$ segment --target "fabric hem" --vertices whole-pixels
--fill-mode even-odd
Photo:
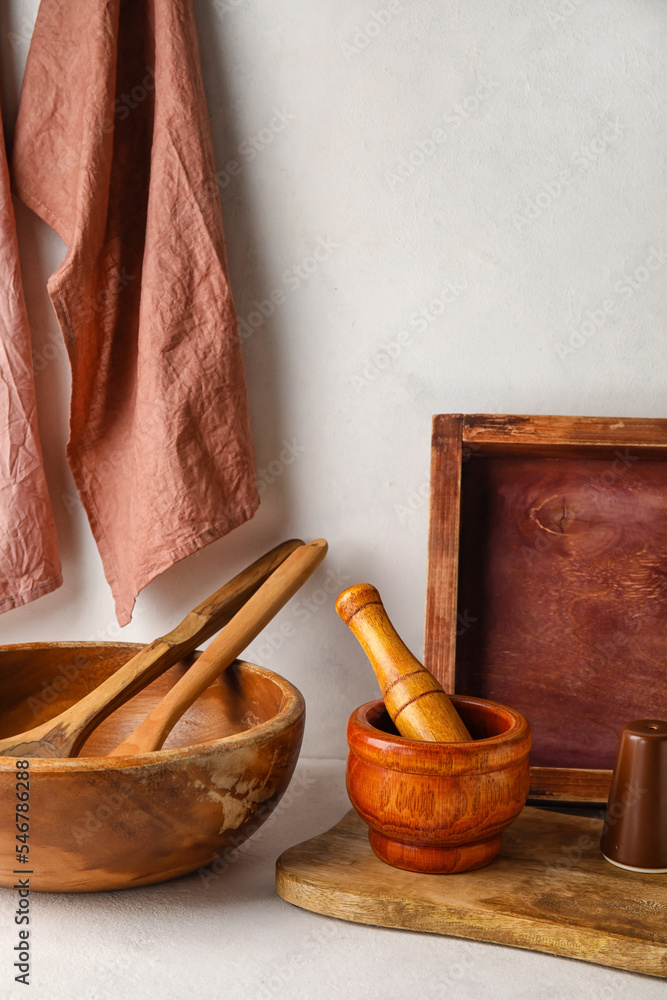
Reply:
[[[225,521],[204,530],[194,538],[167,553],[148,573],[139,578],[133,586],[135,594],[130,601],[125,600],[121,602],[114,592],[117,619],[121,627],[127,625],[131,620],[137,596],[154,579],[172,566],[215,541],[220,539],[240,525],[251,519],[259,508],[259,496],[256,503],[246,505],[233,517],[225,519]],[[112,592],[116,590],[109,580]],[[129,605],[128,611],[124,609]]]
[[[112,593],[118,623],[122,627],[130,623],[138,594],[156,577],[189,555],[224,536],[243,523],[252,518],[260,506],[260,498],[257,492],[253,502],[244,504],[234,516],[203,530],[194,538],[170,551],[155,565],[132,585],[134,593],[130,599],[120,596],[119,571],[118,562],[102,528],[93,497],[87,488],[86,480],[77,455],[72,454],[68,444],[67,455],[69,465],[101,558],[105,577]],[[58,296],[58,303],[65,305]]]
[[[61,239],[70,249],[69,244],[71,237],[69,232],[65,232],[66,228],[60,219],[51,212],[47,205],[31,194],[22,183],[13,182],[12,187],[13,192],[23,203],[56,232]]]
[[[0,600],[0,614],[32,602],[45,595],[58,589],[63,584],[63,576],[60,574],[47,582],[20,593]]]

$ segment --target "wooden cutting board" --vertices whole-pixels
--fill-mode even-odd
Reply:
[[[424,875],[395,869],[376,858],[369,845],[366,826],[353,809],[329,831],[285,851],[277,861],[276,884],[278,894],[288,902],[318,913],[361,923],[450,935],[549,953],[667,979],[667,875],[643,875],[619,869],[604,860],[598,848],[602,821],[528,807],[505,833],[500,854],[492,864],[480,870],[456,875]]]

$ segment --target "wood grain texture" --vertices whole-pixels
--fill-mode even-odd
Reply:
[[[367,703],[353,712],[347,725],[348,756],[346,772],[347,790],[352,803],[369,827],[372,848],[381,859],[403,869],[433,873],[451,873],[471,870],[492,862],[500,847],[503,830],[518,816],[525,804],[529,786],[528,754],[532,740],[527,720],[512,709],[481,699],[452,695],[453,704],[473,738],[464,742],[439,743],[399,737],[382,700]]]
[[[310,576],[325,557],[328,547],[325,539],[317,539],[305,545],[299,545],[271,574],[243,605],[232,619],[213,640],[188,671],[139,725],[109,756],[117,757],[159,750],[173,727],[183,714],[206,689],[258,635]]]
[[[276,865],[276,889],[281,898],[307,910],[359,923],[448,935],[548,953],[667,979],[667,880],[619,870],[606,862],[598,849],[602,820],[568,816],[528,807],[504,834],[502,851],[491,865],[477,871],[454,875],[428,875],[403,871],[387,866],[372,853],[363,821],[352,810],[332,830],[283,852]]]
[[[562,768],[530,766],[530,800],[539,801],[566,801],[576,804],[607,804],[612,775],[612,769],[570,768]]]
[[[437,624],[428,643],[432,648],[450,650],[453,634],[456,642],[455,665],[441,652],[441,671],[453,680],[453,690],[507,703],[526,715],[533,729],[531,797],[605,803],[621,729],[630,719],[667,716],[667,689],[663,681],[667,629],[667,420],[473,415],[461,418],[462,449],[471,448],[471,460],[461,464],[460,513],[453,517],[442,507],[440,484],[432,483],[431,536],[449,538],[442,553],[430,551],[429,572],[452,577],[453,535],[458,535],[456,616],[448,624],[431,609],[426,618]],[[439,591],[429,580],[428,592],[437,604]],[[434,436],[434,450],[441,450],[440,440]]]
[[[432,432],[428,552],[424,664],[449,694],[455,690],[455,669],[458,571],[459,555],[458,551],[461,483],[463,451],[462,440],[463,417],[459,414],[433,416]]]
[[[475,414],[462,417],[462,440],[476,455],[526,453],[528,449],[531,455],[549,457],[573,455],[580,457],[597,455],[612,456],[616,449],[628,448],[640,452],[643,458],[664,458],[667,454],[667,420],[658,418],[622,418],[526,415]]]
[[[117,759],[104,756],[127,736],[188,669],[185,663],[177,664],[117,709],[93,731],[77,759],[30,759],[30,889],[64,892],[97,891],[145,885],[176,877],[217,861],[217,871],[224,872],[226,854],[250,836],[270,814],[287,787],[298,757],[305,719],[305,705],[299,691],[276,673],[239,661],[211,685],[173,729],[162,751]],[[100,644],[51,643],[0,647],[0,731],[26,724],[32,717],[45,722],[89,687],[101,682],[142,647],[135,644]],[[16,779],[15,758],[0,757],[0,800],[6,805],[0,821],[0,885],[12,886],[16,880],[14,803]]]
[[[604,459],[536,459],[512,458],[477,458],[466,467],[463,478],[460,553],[459,605],[475,623],[457,638],[457,691],[511,704],[529,718],[534,736],[531,764],[542,767],[613,769],[621,729],[632,719],[667,716],[667,687],[664,672],[667,632],[667,462],[638,461],[615,472]]]
[[[413,655],[397,633],[386,612],[377,589],[369,584],[356,584],[341,593],[336,600],[336,611],[362,645],[377,677],[388,713],[401,735],[413,740],[444,741],[470,741],[471,737],[448,696],[436,679]]]
[[[78,702],[69,704],[58,716],[41,725],[0,740],[0,755],[51,757],[74,757],[94,728],[118,707],[147,685],[160,674],[192,652],[230,620],[262,583],[294,550],[303,546],[302,540],[290,540],[273,548],[199,604],[169,633],[149,643],[96,687],[87,691]],[[80,672],[74,660],[61,668],[68,676]]]

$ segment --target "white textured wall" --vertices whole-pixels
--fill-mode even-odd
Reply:
[[[430,421],[436,411],[664,416],[667,207],[666,5],[658,0],[479,0],[458,4],[436,0],[195,0],[226,227],[232,284],[242,325],[263,504],[254,521],[167,572],[141,594],[131,626],[117,629],[109,590],[65,461],[69,372],[44,284],[63,256],[60,241],[28,211],[18,206],[23,265],[37,359],[41,429],[64,564],[65,585],[57,592],[0,618],[0,641],[113,638],[146,641],[169,628],[193,605],[258,554],[284,537],[325,535],[331,544],[327,562],[251,649],[252,657],[290,677],[305,693],[310,709],[305,752],[313,756],[345,754],[344,724],[351,709],[376,694],[372,671],[333,610],[333,592],[364,578],[377,585],[399,630],[418,654],[423,642]],[[10,130],[37,0],[7,0],[0,8],[0,39]]]

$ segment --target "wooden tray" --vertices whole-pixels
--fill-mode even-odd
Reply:
[[[511,946],[583,960],[610,967],[667,978],[667,877],[626,872],[606,862],[598,849],[602,820],[570,816],[528,807],[505,833],[499,857],[484,869],[459,875],[423,875],[392,868],[375,857],[368,842],[367,828],[353,809],[330,831],[285,851],[277,861],[276,890],[285,901],[315,912],[360,923],[443,934]]]
[[[497,700],[523,712],[533,727],[530,799],[606,803],[620,733],[625,723],[642,718],[667,718],[667,420],[473,415],[438,415],[433,422],[425,662],[447,690]]]

